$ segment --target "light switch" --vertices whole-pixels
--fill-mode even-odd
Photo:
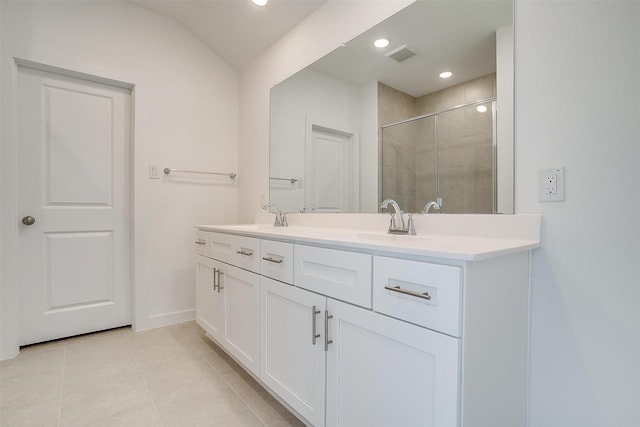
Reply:
[[[151,179],[159,179],[160,177],[161,169],[159,165],[154,164],[150,164],[149,167],[148,174],[148,178]]]

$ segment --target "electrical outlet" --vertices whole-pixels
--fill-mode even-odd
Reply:
[[[549,173],[545,174],[544,181],[545,181],[544,192],[545,195],[557,194],[557,175],[554,170],[554,172],[553,173]]]
[[[539,199],[541,202],[554,201],[564,201],[564,167],[560,168],[545,169],[539,170]]]

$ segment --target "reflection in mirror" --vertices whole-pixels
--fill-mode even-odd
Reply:
[[[495,169],[495,73],[431,94],[414,98],[383,85],[379,87],[379,105],[392,106],[380,112],[382,155],[382,173],[381,199],[394,198],[407,212],[418,212],[428,201],[436,201],[443,213],[496,213]],[[403,111],[409,118],[395,122],[398,111]],[[403,108],[396,108],[401,102]]]
[[[319,212],[378,212],[381,199],[394,198],[406,212],[420,212],[428,201],[440,201],[444,213],[513,213],[513,122],[512,1],[418,1],[273,88],[271,96],[270,199],[285,211],[297,212],[310,203]],[[392,42],[385,48],[375,48],[372,42],[383,36]],[[447,79],[437,77],[441,71],[453,71],[453,76]]]

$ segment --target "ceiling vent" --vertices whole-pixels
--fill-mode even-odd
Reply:
[[[407,45],[403,45],[385,54],[385,56],[389,57],[399,62],[402,62],[416,55],[415,51]]]

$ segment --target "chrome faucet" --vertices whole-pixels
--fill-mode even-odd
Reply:
[[[390,225],[387,233],[394,234],[401,234],[416,235],[415,229],[413,223],[413,218],[412,214],[408,214],[408,221],[406,227],[404,220],[404,212],[400,208],[396,201],[392,199],[387,199],[382,202],[380,207],[383,209],[391,205],[395,211],[391,214]],[[400,227],[397,226],[396,219],[396,214],[400,219]]]
[[[434,201],[430,201],[428,202],[427,202],[424,208],[421,212],[422,214],[426,214],[429,213],[430,209],[433,208],[437,211],[441,210],[440,209],[440,205],[438,202]]]
[[[315,211],[315,208],[313,204],[311,203],[307,203],[300,211],[300,213],[306,213],[311,211]]]
[[[269,210],[269,208],[273,207],[276,211],[275,215],[274,227],[288,227],[288,221],[287,223],[286,213],[281,210],[274,204],[270,202],[263,206],[264,211],[265,210]]]

